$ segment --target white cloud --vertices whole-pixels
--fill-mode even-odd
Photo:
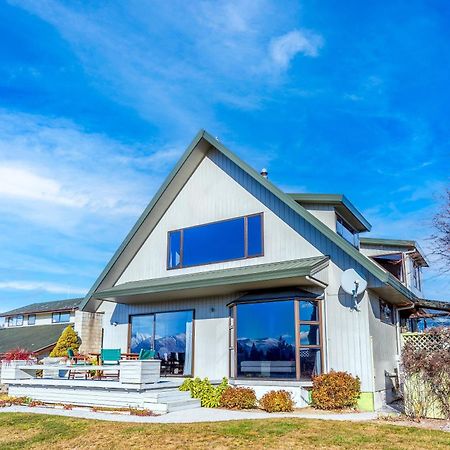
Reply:
[[[287,69],[292,59],[298,54],[302,54],[306,56],[313,57],[318,56],[319,49],[323,46],[323,38],[319,35],[309,31],[303,30],[294,30],[271,40],[269,47],[269,52],[272,62],[281,69]]]
[[[53,179],[41,176],[28,169],[24,168],[5,165],[0,160],[0,196],[18,197],[25,199],[41,201],[67,206],[76,207],[84,207],[87,203],[87,197],[73,193],[64,192],[60,183]]]
[[[87,293],[87,289],[83,288],[60,284],[48,282],[26,281],[0,281],[0,289],[10,290],[29,291],[44,291],[48,293],[61,294],[65,294],[69,296],[76,295],[84,295]]]

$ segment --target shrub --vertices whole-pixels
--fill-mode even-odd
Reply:
[[[429,410],[440,410],[445,418],[450,419],[450,327],[437,327],[425,330],[420,336],[420,340],[406,340],[402,350],[402,367],[405,377],[404,389],[405,411],[408,415],[416,417],[426,417]]]
[[[312,399],[312,406],[318,409],[330,410],[335,409],[352,408],[356,407],[358,399],[361,393],[360,388],[360,381],[358,377],[354,377],[350,374],[346,372],[331,371],[330,373],[319,375],[313,378]]]
[[[78,335],[74,330],[70,324],[63,331],[50,355],[52,357],[67,357],[67,351],[70,347],[76,354],[78,351],[81,343],[80,339]]]
[[[262,409],[268,412],[290,412],[294,410],[294,402],[292,396],[290,392],[284,390],[280,390],[276,391],[273,390],[268,392],[260,399],[259,404]]]
[[[34,354],[31,352],[27,350],[19,348],[15,348],[17,349],[12,349],[3,354],[2,360],[6,361],[7,362],[19,360],[24,360],[28,361],[32,359]]]
[[[201,403],[201,406],[213,408],[219,406],[222,394],[228,385],[228,380],[224,377],[221,383],[217,386],[213,386],[207,377],[202,381],[198,376],[194,379],[190,378],[185,380],[179,388],[180,391],[190,391],[192,398],[200,399]]]
[[[220,406],[231,409],[247,409],[256,408],[257,404],[256,396],[254,390],[250,388],[240,387],[234,387],[228,386],[221,395]]]

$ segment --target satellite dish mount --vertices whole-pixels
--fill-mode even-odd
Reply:
[[[367,286],[367,282],[356,270],[352,269],[347,269],[342,273],[341,282],[341,287],[347,294],[351,295],[355,303],[353,308],[357,309],[357,297],[362,294],[366,290]]]

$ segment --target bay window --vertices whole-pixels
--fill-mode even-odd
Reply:
[[[322,345],[321,314],[319,301],[299,298],[288,298],[283,300],[243,302],[232,305],[232,314],[234,318],[234,354],[235,378],[260,378],[309,381],[315,375],[322,372]]]

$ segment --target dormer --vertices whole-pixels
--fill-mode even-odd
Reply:
[[[360,251],[393,275],[418,296],[422,291],[422,268],[429,266],[423,252],[417,243],[412,240],[384,239],[380,238],[367,238],[365,237],[360,239]]]
[[[344,195],[338,194],[289,194],[293,199],[335,232],[340,235],[355,247],[359,249],[359,233],[370,231],[371,225],[349,200]]]

